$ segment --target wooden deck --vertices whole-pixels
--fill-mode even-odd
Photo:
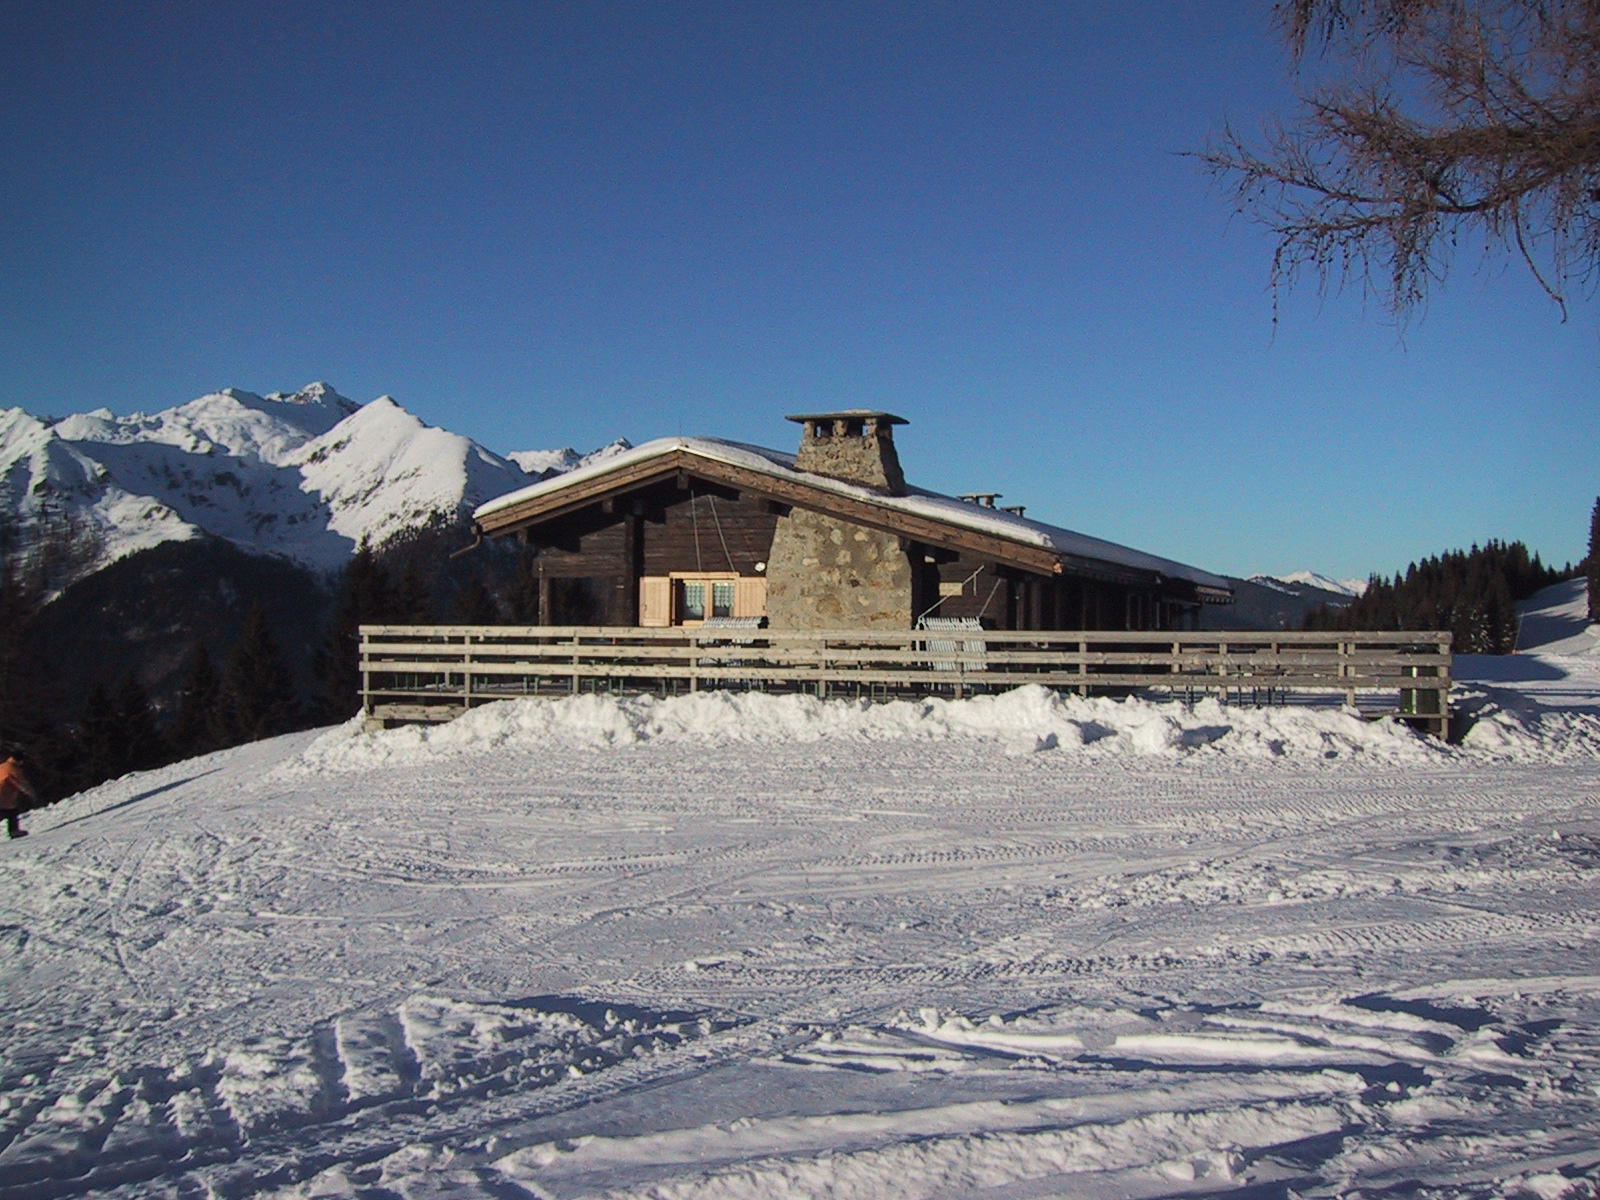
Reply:
[[[641,691],[673,692],[717,688],[867,696],[966,695],[1034,684],[1081,693],[1160,693],[1193,699],[1207,694],[1259,703],[1315,696],[1356,705],[1359,695],[1442,736],[1447,735],[1452,656],[1449,632],[1286,633],[1221,633],[1092,631],[797,631],[616,627],[374,625],[361,627],[362,702],[369,719],[383,722],[451,719],[476,704],[522,695]]]

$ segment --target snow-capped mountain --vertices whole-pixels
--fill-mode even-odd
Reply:
[[[505,456],[537,480],[546,478],[614,457],[632,448],[632,443],[625,438],[620,439],[584,455],[569,447],[556,450],[533,450],[512,452]]]
[[[1305,570],[1284,575],[1274,576],[1255,576],[1253,581],[1260,582],[1268,578],[1286,584],[1300,584],[1324,591],[1345,595],[1353,598],[1364,594],[1367,587],[1367,581],[1363,579],[1350,579],[1336,580],[1316,572]]]
[[[150,546],[211,534],[250,552],[282,556],[320,571],[337,568],[364,538],[376,545],[432,517],[459,518],[486,500],[587,460],[572,450],[526,451],[511,457],[498,456],[470,439],[425,424],[387,396],[359,406],[325,384],[315,383],[294,393],[261,395],[229,388],[152,415],[117,416],[105,408],[48,422],[17,408],[0,411],[0,518],[14,525],[25,543],[43,527],[67,525],[94,545],[77,574],[85,574]],[[595,453],[606,456],[627,447],[622,441]],[[539,468],[529,472],[515,458]]]

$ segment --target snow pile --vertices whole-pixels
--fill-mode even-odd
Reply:
[[[1547,707],[1518,690],[1481,684],[1453,692],[1452,707],[1463,730],[1460,742],[1466,747],[1500,759],[1563,761],[1582,758],[1600,758],[1600,712]]]
[[[1453,668],[1458,684],[1451,697],[1464,745],[1496,757],[1514,759],[1542,757],[1555,761],[1600,757],[1600,628],[1587,620],[1587,586],[1582,578],[1550,585],[1519,606],[1518,653],[1504,656],[1457,656]]]
[[[359,718],[318,738],[299,759],[303,771],[356,770],[379,764],[414,763],[444,754],[469,754],[503,748],[532,750],[544,745],[602,748],[652,742],[859,742],[968,739],[1001,743],[1009,752],[1063,751],[1101,757],[1127,755],[1178,758],[1197,753],[1259,759],[1334,759],[1358,755],[1390,762],[1432,760],[1444,751],[1438,744],[1394,723],[1368,721],[1346,710],[1226,707],[1211,698],[1195,704],[1063,695],[1034,684],[998,695],[959,700],[935,698],[878,702],[716,691],[662,699],[648,695],[523,698],[487,704],[446,725],[363,732]]]

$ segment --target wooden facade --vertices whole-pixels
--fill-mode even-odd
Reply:
[[[519,531],[516,535],[536,558],[542,624],[681,625],[684,581],[743,580],[746,593],[763,578],[780,509],[770,502],[706,480],[674,478],[645,485],[632,493],[599,501]],[[655,594],[665,586],[669,608],[663,619]]]

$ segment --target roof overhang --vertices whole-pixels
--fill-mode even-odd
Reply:
[[[724,485],[774,502],[813,511],[862,526],[942,548],[965,550],[1000,563],[1039,574],[1056,575],[1066,571],[1068,557],[1046,547],[1027,545],[877,503],[781,475],[771,475],[699,455],[680,448],[509,503],[480,514],[476,524],[486,537],[502,537],[555,519],[611,497],[680,477]],[[1132,576],[1137,574],[1111,564],[1083,564]]]
[[[876,489],[796,469],[793,457],[762,448],[709,439],[675,438],[639,446],[612,461],[598,463],[486,502],[474,512],[476,528],[491,539],[531,531],[536,527],[608,502],[673,479],[680,488],[692,490],[696,480],[792,508],[801,508],[939,550],[964,552],[998,565],[1043,576],[1070,576],[1157,590],[1181,603],[1231,604],[1232,591],[1221,577],[1169,560],[1015,516],[1007,516],[916,488],[903,495],[885,495]]]

